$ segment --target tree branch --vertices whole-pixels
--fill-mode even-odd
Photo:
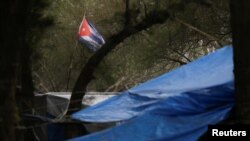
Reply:
[[[141,1],[143,5],[145,17],[148,17],[148,12],[146,4],[144,0],[141,0]]]
[[[175,17],[174,19],[173,17],[174,20],[187,27],[195,31],[208,38],[215,41],[221,46],[223,46],[224,44],[228,44],[223,41],[220,41],[222,40],[218,38],[203,31],[185,22]]]
[[[181,53],[177,50],[171,49],[173,48],[167,48],[170,50],[175,53],[184,58],[189,62],[191,62],[191,60],[183,54]]]
[[[47,77],[49,81],[49,82],[51,85],[53,91],[58,91],[57,86],[56,88],[55,82],[50,72],[45,64],[41,63],[40,63],[42,68],[47,72]]]
[[[99,64],[109,52],[110,52],[119,44],[129,37],[130,37],[146,29],[151,27],[156,24],[160,24],[165,22],[169,17],[168,11],[158,11],[158,16],[154,16],[146,17],[145,19],[135,26],[129,28],[125,28],[120,32],[119,33],[114,35],[109,38],[104,46],[97,51],[94,55],[90,57],[88,61],[83,68],[79,76],[73,89],[71,98],[67,113],[67,115],[71,113],[81,109],[81,98],[82,100],[85,94],[86,90],[86,89],[89,83],[92,79],[94,77],[93,74],[96,68]],[[74,102],[72,101],[76,101],[79,100],[78,102]]]
[[[168,57],[164,57],[167,59],[171,61],[179,63],[180,65],[184,65],[188,63],[181,60]]]
[[[125,17],[124,28],[127,28],[131,26],[131,17],[130,4],[130,0],[125,0],[125,6],[126,4],[125,9]]]
[[[107,92],[108,92],[113,89],[113,91],[116,90],[119,85],[127,79],[125,77],[121,77],[117,82],[110,86],[104,91]]]

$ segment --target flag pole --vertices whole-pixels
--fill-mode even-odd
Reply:
[[[68,74],[67,80],[66,91],[67,92],[69,88],[69,85],[71,77],[71,73],[73,66],[73,62],[75,53],[77,48],[78,42],[79,41],[76,41],[73,53],[71,55],[70,60],[70,64]],[[85,19],[86,11],[86,10],[88,6],[88,2],[87,0],[85,5],[84,3],[84,8],[83,19],[81,20]]]

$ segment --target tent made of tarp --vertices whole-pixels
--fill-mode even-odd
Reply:
[[[194,61],[170,72],[148,81],[127,91],[122,93],[96,105],[87,108],[73,114],[72,119],[91,122],[116,122],[120,121],[120,124],[112,128],[99,132],[85,136],[72,139],[72,141],[97,141],[101,140],[110,141],[147,141],[152,140],[156,141],[160,140],[177,141],[191,141],[196,140],[207,130],[207,126],[211,124],[215,124],[225,119],[229,115],[230,111],[234,104],[234,98],[233,94],[234,88],[233,81],[234,83],[232,52],[232,47],[228,46]]]
[[[69,102],[71,96],[71,92],[49,92],[44,94],[40,93],[36,93],[35,96],[35,104],[34,109],[35,113],[33,114],[23,114],[22,117],[25,121],[29,121],[27,123],[31,122],[31,121],[35,123],[40,124],[40,126],[36,126],[30,131],[33,132],[37,139],[42,140],[51,141],[55,141],[53,140],[59,141],[64,140],[66,136],[65,135],[68,130],[71,130],[72,125],[74,130],[77,126],[77,130],[80,129],[84,130],[87,129],[89,133],[90,132],[95,132],[105,127],[105,128],[111,125],[107,124],[89,124],[85,125],[77,123],[64,121],[63,118],[67,110]],[[118,93],[112,92],[87,92],[83,100],[82,101],[83,106],[90,106],[94,104],[96,104],[108,98],[115,96]],[[53,120],[61,120],[61,122],[56,123],[53,123]],[[79,130],[79,134],[81,133]]]
[[[47,104],[48,108],[47,109],[49,113],[55,116],[56,115],[57,115],[56,117],[61,114],[65,114],[66,111],[68,106],[71,95],[71,92],[49,92],[44,95],[47,97]],[[82,105],[86,106],[90,106],[101,102],[118,94],[116,93],[118,92],[87,92],[82,101]]]

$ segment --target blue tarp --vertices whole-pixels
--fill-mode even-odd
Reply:
[[[97,141],[101,140],[112,141],[148,141],[152,140],[155,141],[160,140],[181,141],[183,140],[188,141],[197,140],[207,129],[207,125],[211,124],[215,124],[225,119],[229,114],[231,109],[234,104],[234,97],[233,95],[234,87],[233,83],[234,79],[233,72],[232,47],[227,46],[197,60],[142,84],[131,89],[117,96],[111,98],[99,104],[85,109],[73,114],[71,118],[83,121],[96,122],[105,122],[124,121],[120,125],[94,134],[72,139],[74,141]]]

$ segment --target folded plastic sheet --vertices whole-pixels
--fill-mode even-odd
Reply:
[[[232,47],[225,47],[217,51],[179,68],[142,84],[127,91],[117,96],[115,96],[103,102],[98,104],[82,110],[73,114],[71,118],[83,121],[96,122],[104,122],[119,121],[126,120],[139,115],[147,111],[155,108],[155,104],[164,99],[169,98],[182,97],[182,93],[195,90],[204,89],[206,92],[206,88],[216,86],[227,83],[233,81],[233,70],[232,51]],[[185,105],[185,101],[176,99],[179,101],[177,102],[182,102],[182,107],[177,107],[180,109],[183,107],[188,107]],[[197,97],[201,95],[209,95],[214,96],[214,94],[201,93]],[[174,103],[172,103],[173,107],[177,108]],[[204,102],[200,102],[201,104]],[[193,107],[194,109],[197,107]]]
[[[71,118],[83,121],[98,122],[103,122],[124,121],[123,123],[113,128],[100,132],[86,136],[72,139],[74,141],[84,140],[89,141],[97,141],[101,140],[114,141],[136,141],[161,140],[182,141],[197,140],[207,129],[207,125],[211,124],[215,124],[225,119],[228,115],[234,103],[233,90],[234,92],[233,81],[234,79],[233,74],[232,47],[225,47],[215,52],[170,72],[144,83],[125,92],[117,96],[111,98],[101,103],[73,114]]]

